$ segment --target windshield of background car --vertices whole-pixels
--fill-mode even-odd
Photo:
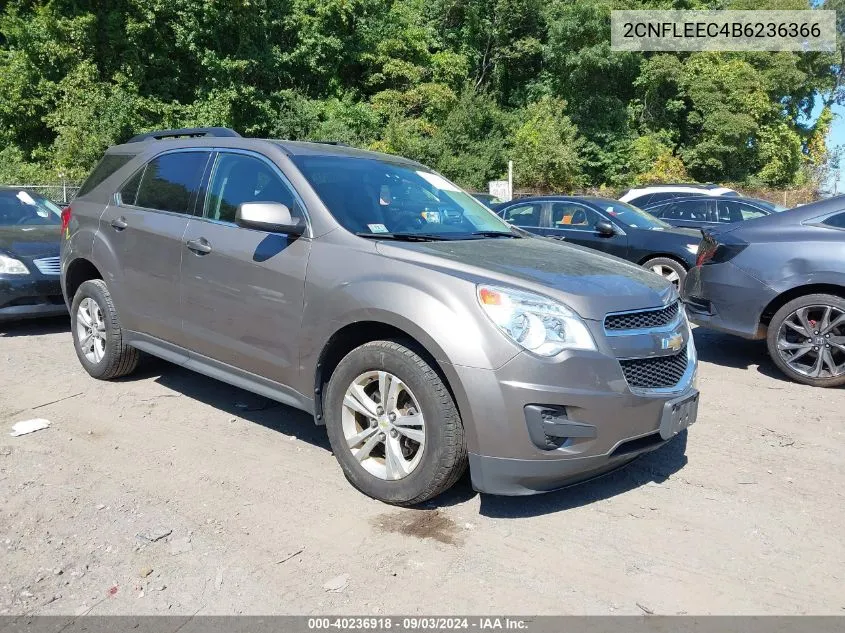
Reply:
[[[667,228],[671,228],[671,226],[647,212],[625,203],[619,201],[607,199],[595,200],[595,204],[606,212],[610,217],[624,225],[635,228],[639,228],[649,230],[662,230]]]
[[[479,232],[498,232],[512,234],[510,227],[490,210],[467,193],[441,176],[423,168],[374,159],[343,156],[319,156],[301,155],[292,157],[293,161],[318,194],[335,219],[350,232],[367,234],[406,233],[434,236],[445,239],[466,239]]]
[[[61,209],[47,199],[24,190],[0,190],[0,226],[61,225]]]

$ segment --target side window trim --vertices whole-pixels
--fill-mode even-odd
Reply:
[[[282,182],[290,191],[305,220],[307,234],[310,234],[311,226],[307,208],[299,193],[281,169],[268,157],[255,151],[235,148],[212,148],[213,155],[203,180],[193,219],[206,222],[236,227],[237,223],[207,217],[207,209],[208,192],[221,157],[225,154],[233,154],[242,155],[254,158],[264,163],[279,177]]]
[[[178,149],[166,150],[149,157],[141,168],[130,175],[120,186],[114,195],[114,199],[116,206],[129,208],[141,209],[145,211],[189,218],[193,218],[196,208],[196,204],[203,190],[202,186],[208,169],[209,160],[214,152],[211,148],[180,148]],[[121,200],[120,192],[126,185],[131,180],[140,172],[143,172],[139,184],[139,189],[136,193],[136,203],[137,201],[137,195],[140,191],[140,185],[143,181],[147,167],[155,160],[163,156],[178,153],[202,153],[207,154],[206,159],[206,163],[203,169],[203,174],[200,181],[200,186],[196,194],[192,198],[192,203],[186,212],[179,212],[140,206],[136,204],[126,204]]]

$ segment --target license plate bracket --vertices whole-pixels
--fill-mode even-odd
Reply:
[[[699,401],[699,392],[695,391],[694,393],[675,400],[667,402],[664,407],[659,429],[660,435],[662,439],[666,440],[670,439],[691,425],[696,421]]]

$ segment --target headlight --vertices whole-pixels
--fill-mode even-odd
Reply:
[[[0,254],[0,274],[29,274],[29,270],[27,268],[21,261],[5,255]]]
[[[550,357],[565,349],[596,350],[596,346],[584,321],[574,312],[566,306],[549,298],[529,292],[506,289],[493,286],[480,285],[477,289],[478,300],[485,313],[498,328],[513,341],[525,349],[537,355]]]
[[[685,246],[685,247],[687,251],[694,255],[697,254],[699,248],[698,244],[689,244]]]

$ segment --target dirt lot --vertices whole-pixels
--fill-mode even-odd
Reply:
[[[845,521],[845,390],[818,390],[784,381],[768,361],[763,346],[697,329],[703,398],[699,421],[686,435],[617,473],[570,490],[529,498],[497,498],[475,494],[465,478],[453,492],[422,510],[396,509],[365,498],[346,483],[330,452],[325,434],[304,414],[154,359],[130,379],[106,384],[87,377],[74,355],[67,325],[61,320],[0,329],[0,421],[3,431],[0,441],[0,613],[82,614],[153,613],[442,614],[672,614],[845,613]],[[51,420],[51,428],[14,439],[7,434],[14,422],[37,417]]]

